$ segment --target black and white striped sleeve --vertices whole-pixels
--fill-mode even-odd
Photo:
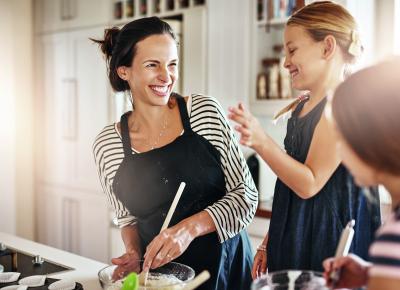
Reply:
[[[130,225],[134,225],[136,222],[136,218],[130,214],[130,213],[115,195],[112,187],[112,183],[116,172],[122,162],[124,155],[121,139],[115,130],[114,125],[109,125],[102,130],[97,136],[93,145],[93,152],[97,170],[102,188],[107,197],[109,204],[113,209],[115,213],[114,223],[115,223],[121,228]]]
[[[216,99],[207,96],[197,95],[192,97],[192,106],[190,119],[193,131],[205,138],[218,149],[221,155],[221,165],[225,175],[226,193],[224,197],[205,209],[212,218],[216,227],[220,242],[223,242],[239,233],[242,230],[247,227],[254,217],[257,208],[258,200],[258,193],[249,170],[231,126],[227,120],[220,105]]]

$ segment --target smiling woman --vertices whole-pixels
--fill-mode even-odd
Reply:
[[[116,28],[106,30],[104,40],[97,40],[106,56],[109,69],[110,82],[115,91],[130,91],[132,98],[133,110],[122,115],[120,122],[105,127],[96,138],[93,148],[99,175],[103,188],[116,212],[126,249],[126,254],[111,261],[118,266],[114,273],[114,278],[119,278],[136,267],[134,261],[144,258],[144,269],[157,268],[173,260],[192,267],[198,273],[207,269],[212,276],[201,289],[249,289],[251,281],[250,269],[252,257],[251,248],[247,234],[243,229],[250,223],[255,214],[258,194],[233,132],[219,104],[214,98],[201,95],[182,97],[173,92],[178,76],[178,51],[174,35],[168,24],[155,17],[134,20],[120,30]],[[180,182],[185,182],[186,186],[168,228],[159,232]]]

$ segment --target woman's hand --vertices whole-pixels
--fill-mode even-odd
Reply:
[[[239,132],[241,136],[240,137],[240,142],[241,144],[252,148],[256,150],[256,148],[260,147],[264,142],[265,136],[266,136],[258,120],[246,109],[242,103],[239,103],[237,107],[230,107],[228,117],[232,120],[239,124],[235,126],[235,130]]]
[[[324,270],[324,276],[327,282],[328,286],[338,288],[356,288],[364,286],[367,284],[368,276],[368,270],[371,264],[365,261],[359,257],[350,253],[348,256],[342,257],[337,259],[333,258],[329,258],[324,260],[323,264]],[[332,286],[333,282],[329,277],[331,272],[336,270],[340,270],[339,280]]]
[[[134,272],[140,273],[140,261],[141,257],[139,253],[135,252],[128,252],[117,258],[113,258],[111,261],[114,265],[118,265],[114,271],[112,276],[112,280],[115,281],[121,279],[129,273]]]
[[[143,267],[143,270],[154,269],[164,265],[170,262],[178,257],[185,251],[196,236],[193,231],[193,227],[184,221],[170,228],[164,230],[152,240],[152,242],[147,246],[145,256],[144,254],[145,259]]]
[[[266,273],[267,267],[267,258],[266,251],[262,250],[257,250],[256,254],[254,258],[252,270],[252,276],[253,280],[257,278]]]

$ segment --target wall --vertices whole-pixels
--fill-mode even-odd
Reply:
[[[0,0],[0,36],[3,41],[0,42],[0,62],[2,66],[2,73],[0,79],[1,88],[0,93],[1,98],[0,115],[0,132],[1,136],[0,159],[2,164],[0,170],[0,202],[1,206],[0,219],[0,230],[32,239],[34,238],[34,193],[33,158],[33,85],[32,77],[33,59],[32,0]]]

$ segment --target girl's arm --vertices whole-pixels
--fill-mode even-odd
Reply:
[[[323,114],[315,130],[306,160],[304,164],[296,160],[290,156],[275,143],[270,136],[264,134],[264,141],[254,148],[257,152],[267,163],[283,183],[289,187],[300,197],[304,199],[310,198],[319,192],[329,179],[339,165],[341,161],[336,149],[336,138],[332,128],[330,127],[324,114]]]
[[[236,108],[230,108],[230,118],[239,124],[234,128],[241,134],[241,138],[240,142],[244,145],[251,147],[257,152],[270,167],[282,182],[290,188],[300,197],[304,199],[310,198],[319,192],[329,179],[339,165],[341,161],[336,149],[336,137],[333,129],[327,121],[326,117],[323,113],[321,118],[315,129],[307,158],[304,164],[296,160],[289,155],[277,145],[269,135],[265,134],[257,119],[244,109],[243,104]]]

